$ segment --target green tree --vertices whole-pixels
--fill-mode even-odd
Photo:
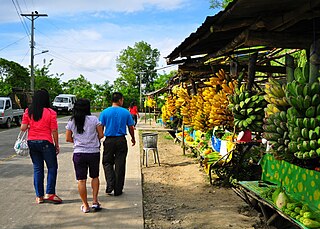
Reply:
[[[67,82],[63,82],[62,85],[64,93],[77,95],[75,96],[78,98],[85,98],[89,99],[92,103],[94,103],[96,98],[96,93],[94,89],[92,84],[82,75],[81,74],[78,78],[69,80]]]
[[[8,93],[12,92],[12,88],[30,89],[30,77],[27,68],[26,68],[15,62],[0,58],[0,83],[1,81],[0,90],[0,94],[5,95],[10,94]]]
[[[154,85],[154,89],[157,90],[162,88],[168,85],[168,80],[173,77],[173,76],[177,74],[177,71],[176,70],[172,70],[174,71],[170,71],[167,75],[167,73],[161,74],[160,73],[156,79],[155,78]]]
[[[154,80],[157,76],[155,69],[160,56],[158,49],[153,49],[150,44],[143,41],[135,43],[134,47],[128,46],[126,49],[122,50],[117,60],[117,69],[120,75],[120,76],[115,82],[115,88],[117,89],[125,95],[125,97],[129,97],[132,99],[139,100],[140,90],[141,85],[145,85],[144,89],[141,88],[142,93],[154,90],[153,84]]]
[[[108,81],[104,81],[106,82],[102,85],[96,84],[93,85],[95,93],[96,94],[95,99],[91,105],[97,109],[103,109],[111,105],[111,95],[113,91],[113,86],[109,84],[111,83]]]
[[[229,3],[233,1],[234,0],[210,0],[210,8],[214,9],[218,8],[219,9],[221,8],[225,9],[227,7]]]
[[[139,103],[139,96],[140,98],[139,87],[138,89],[135,87],[129,85],[123,78],[124,77],[118,77],[114,82],[114,91],[118,91],[121,92],[124,96],[124,102],[123,107],[128,107],[132,101],[136,101],[138,105]]]
[[[11,85],[7,84],[4,77],[1,74],[0,77],[0,96],[8,96],[12,90],[12,89]]]
[[[57,95],[61,93],[62,93],[62,86],[60,81],[62,81],[60,79],[63,74],[63,73],[59,75],[60,74],[56,73],[55,77],[54,74],[50,74],[49,68],[52,65],[53,59],[51,59],[48,65],[45,64],[40,68],[37,64],[34,69],[35,85],[35,90],[39,90],[39,89],[43,88],[47,89],[50,95],[51,100],[52,99]]]

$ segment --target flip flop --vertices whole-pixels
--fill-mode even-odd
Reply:
[[[81,205],[80,210],[84,213],[89,213],[90,211],[90,209],[85,210],[84,205]]]
[[[102,208],[100,203],[93,203],[92,205],[92,209],[95,211],[100,211]]]
[[[53,194],[48,197],[46,197],[43,199],[47,202],[49,202],[53,203],[58,204],[62,203],[62,199],[55,194]]]
[[[37,204],[41,204],[45,202],[44,201],[43,197],[36,197],[36,202]]]

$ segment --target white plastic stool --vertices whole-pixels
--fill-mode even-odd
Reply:
[[[143,147],[143,165],[146,164],[146,168],[148,165],[148,154],[151,149],[153,152],[154,162],[156,165],[157,161],[160,167],[159,153],[158,155],[157,142],[158,134],[156,133],[142,133]]]

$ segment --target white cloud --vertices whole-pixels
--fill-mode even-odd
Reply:
[[[11,1],[5,0],[1,0],[0,15],[0,23],[8,22],[13,21],[18,21],[19,19],[17,16],[16,7],[19,13],[21,8],[22,13],[31,13],[32,11],[36,11],[47,14],[51,16],[61,16],[61,14],[66,14],[70,15],[75,13],[88,12],[99,12],[103,11],[110,12],[132,12],[141,11],[149,7],[152,7],[159,10],[170,10],[178,8],[183,6],[185,0],[119,0],[115,1],[97,0],[92,1],[84,0],[57,0],[51,1],[35,0],[29,1],[25,0],[23,1],[19,0]]]
[[[49,50],[49,53],[38,55],[35,58],[35,64],[43,65],[41,59],[49,60],[53,58],[54,60],[50,68],[50,72],[59,74],[64,73],[61,79],[63,81],[78,77],[82,73],[90,82],[102,84],[107,80],[112,83],[119,76],[116,69],[116,57],[120,54],[121,50],[125,49],[129,46],[133,47],[135,42],[144,41],[150,44],[152,48],[156,48],[160,51],[161,55],[158,67],[166,67],[165,57],[200,25],[196,24],[180,23],[177,24],[174,18],[156,23],[146,23],[137,21],[133,22],[118,22],[114,20],[107,20],[106,17],[112,18],[114,12],[122,12],[127,13],[152,9],[159,11],[171,10],[182,7],[191,0],[119,0],[115,1],[97,0],[93,1],[83,0],[59,0],[51,1],[35,0],[29,1],[18,0],[23,12],[27,13],[36,10],[40,13],[48,13],[49,19],[37,19],[36,24],[36,53],[41,52],[41,50]],[[1,57],[18,62],[24,66],[28,67],[30,63],[30,52],[28,37],[21,42],[20,46],[15,48],[11,55],[9,55],[11,51],[1,52]],[[19,20],[17,14],[11,1],[0,0],[2,4],[0,10],[0,24],[9,20],[15,21]],[[26,35],[19,25],[21,34],[3,31],[0,35],[1,38],[5,37],[6,44],[9,36],[14,36],[18,39]],[[159,73],[168,72],[176,67],[168,68],[159,71]],[[65,23],[72,27],[68,28],[64,27],[64,20],[70,20]],[[71,26],[71,20],[77,21]]]

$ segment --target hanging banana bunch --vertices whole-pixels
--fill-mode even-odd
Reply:
[[[176,98],[176,96],[170,95],[166,98],[166,101],[164,105],[163,105],[161,109],[162,113],[162,119],[164,123],[165,123],[171,119],[169,118],[175,116],[176,112],[175,102]]]
[[[291,106],[287,112],[288,128],[290,141],[289,148],[290,153],[299,159],[311,159],[320,158],[320,84],[318,76],[318,73],[310,74],[309,64],[308,62],[301,68],[299,67],[294,70],[294,80],[287,83],[287,87],[286,96]]]
[[[228,96],[233,93],[237,83],[236,79],[227,83],[225,71],[221,68],[217,73],[206,82],[203,83],[209,87],[204,88],[203,94],[205,102],[204,105],[204,111],[209,114],[209,123],[208,128],[211,129],[217,126],[222,126],[226,129],[231,130],[233,127],[233,117],[232,112],[228,109],[229,101]]]
[[[192,123],[195,130],[199,130],[205,132],[207,132],[209,125],[208,127],[209,121],[209,114],[206,114],[204,111],[204,104],[205,102],[203,97],[202,92],[203,89],[199,88],[196,95],[194,96],[195,98],[195,104],[197,111],[193,119],[192,118]]]
[[[263,132],[262,128],[264,115],[264,108],[266,107],[267,103],[264,98],[263,95],[253,91],[252,92],[246,91],[246,85],[242,84],[239,89],[237,89],[233,95],[229,96],[230,102],[229,108],[231,109],[234,116],[234,124],[237,130],[239,131],[248,129],[254,132]]]
[[[287,111],[289,107],[289,104],[286,97],[286,89],[285,85],[270,77],[269,76],[268,81],[265,85],[265,94],[264,98],[268,103],[265,109],[265,113],[266,117],[264,120],[263,130],[264,129],[263,137],[268,140],[271,147],[269,152],[273,154],[275,158],[290,161],[292,157],[289,152],[288,147],[290,141],[289,138],[287,122]]]
[[[265,85],[265,93],[266,93],[264,97],[268,104],[265,110],[266,115],[268,118],[268,116],[281,111],[285,111],[289,108],[289,104],[286,97],[285,91],[285,84],[282,85],[281,83],[274,79],[270,77],[269,76],[268,81]]]
[[[183,123],[188,126],[192,127],[194,126],[193,122],[193,118],[194,118],[197,112],[196,101],[197,103],[197,97],[194,95],[190,97],[188,97],[188,102],[185,103],[181,108],[181,114],[183,117]]]

